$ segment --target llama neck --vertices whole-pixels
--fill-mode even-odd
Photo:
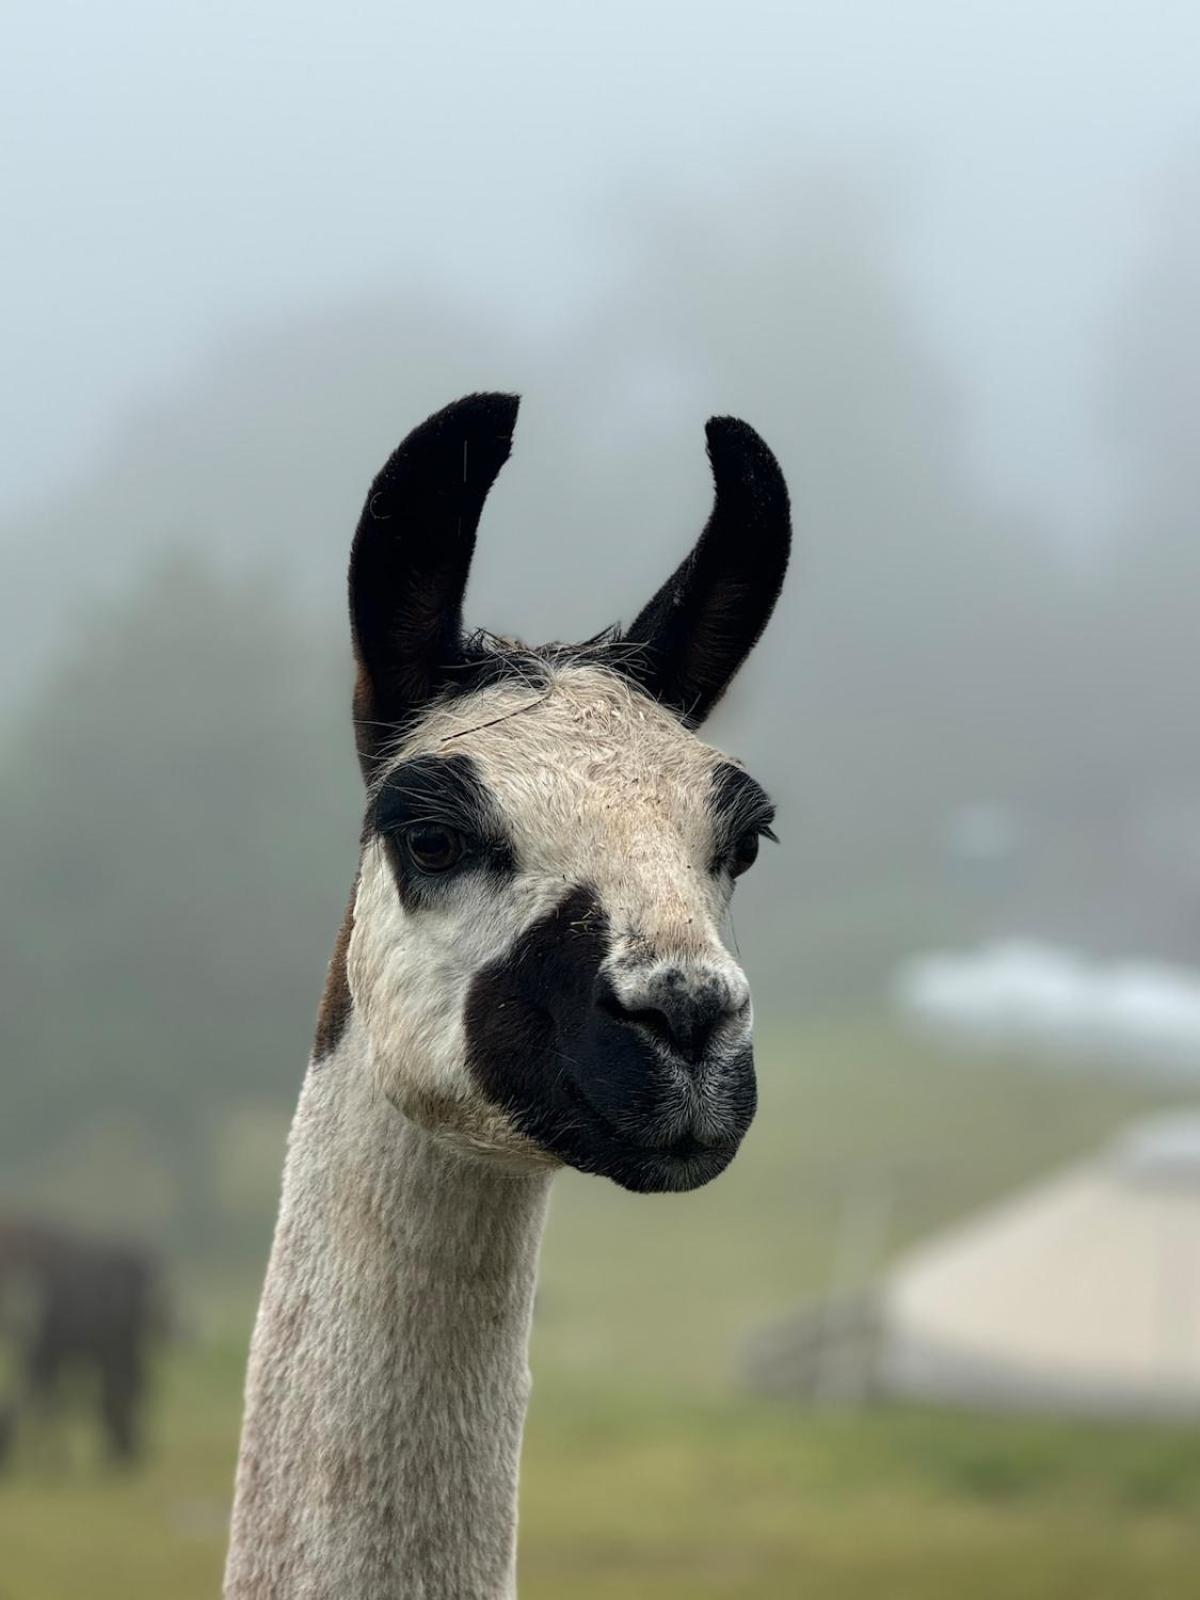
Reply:
[[[378,1097],[359,1028],[352,1022],[339,1049],[308,1074],[291,1133],[279,1220],[251,1349],[226,1586],[227,1600],[500,1600],[513,1594],[518,1458],[529,1387],[527,1345],[549,1177],[506,1173],[446,1149]]]

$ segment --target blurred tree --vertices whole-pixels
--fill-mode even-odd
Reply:
[[[0,1044],[5,1076],[5,1115],[0,1121],[0,1158],[10,1173],[33,1155],[38,1165],[73,1130],[116,1120],[141,1126],[183,1184],[182,1212],[193,1230],[207,1217],[210,1144],[230,1104],[249,1094],[290,1094],[303,1066],[323,968],[354,867],[356,780],[347,731],[348,650],[293,614],[272,584],[221,580],[193,555],[160,559],[134,595],[82,623],[69,655],[45,683],[6,753],[0,801],[0,899],[4,949],[0,967]]]

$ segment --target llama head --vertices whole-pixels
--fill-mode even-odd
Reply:
[[[758,783],[695,734],[765,626],[782,584],[790,542],[787,491],[773,455],[749,427],[730,418],[709,421],[708,448],[716,489],[713,513],[696,546],[631,625],[578,646],[527,647],[462,629],[462,604],[481,506],[511,447],[516,398],[473,395],[434,415],[403,442],[372,485],[354,541],[350,570],[351,617],[358,672],[353,715],[368,799],[358,884],[318,1033],[318,1064],[353,1011],[381,1094],[416,1123],[488,1160],[571,1165],[639,1191],[695,1188],[730,1161],[755,1112],[748,983],[718,933],[737,876],[751,866],[773,811]]]

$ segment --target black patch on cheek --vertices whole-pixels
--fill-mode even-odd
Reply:
[[[580,885],[568,892],[553,910],[525,931],[503,958],[481,971],[471,983],[464,1010],[468,1068],[485,1095],[510,1113],[525,1132],[538,1139],[539,1125],[560,1099],[555,1086],[561,1078],[561,1060],[587,1026],[599,970],[611,947],[608,923],[595,891]]]
[[[645,1030],[616,1018],[599,1003],[607,987],[601,974],[610,955],[610,927],[595,891],[581,884],[567,892],[553,910],[525,931],[504,956],[480,972],[471,984],[464,1007],[467,1068],[480,1092],[538,1147],[581,1171],[602,1174],[634,1192],[692,1189],[716,1176],[731,1160],[754,1112],[753,1061],[748,1047],[735,1059],[692,1064],[667,1059]],[[708,1088],[694,1086],[696,1073],[709,1075]]]

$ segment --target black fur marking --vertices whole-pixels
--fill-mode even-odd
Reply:
[[[458,753],[443,757],[424,754],[393,767],[371,793],[363,837],[382,836],[402,901],[411,908],[427,903],[466,871],[482,870],[504,880],[517,870],[512,842],[498,805],[470,755]],[[468,845],[460,863],[453,870],[435,877],[421,873],[404,851],[403,836],[406,829],[430,821],[458,831]]]
[[[478,974],[470,987],[464,1013],[468,1067],[483,1093],[507,1113],[517,1127],[538,1145],[579,1170],[607,1175],[623,1187],[642,1192],[693,1188],[717,1175],[729,1163],[754,1114],[755,1096],[752,1056],[748,1046],[733,1058],[705,1068],[720,1077],[721,1134],[700,1139],[677,1128],[682,1069],[663,1057],[642,1031],[621,1020],[601,1003],[610,990],[601,970],[610,949],[609,925],[594,891],[581,885],[568,892],[552,912],[528,929],[505,956]]]
[[[711,418],[705,429],[716,494],[712,514],[696,546],[629,627],[624,636],[627,643],[644,649],[628,659],[634,675],[650,696],[676,712],[688,727],[696,727],[707,717],[763,631],[780,592],[790,553],[790,510],[786,484],[773,454],[753,429],[732,417]]]
[[[751,833],[775,840],[772,825],[775,815],[775,807],[759,783],[746,770],[724,761],[713,772],[710,802],[714,817],[714,850],[711,865],[714,872],[727,863],[739,839]]]

